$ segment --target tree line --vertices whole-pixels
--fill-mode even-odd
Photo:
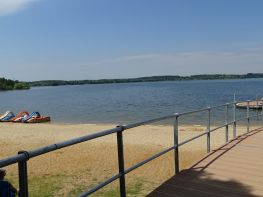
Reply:
[[[249,74],[240,75],[234,74],[236,75],[228,74],[207,74],[201,75],[181,76],[177,75],[157,76],[146,77],[134,78],[114,79],[110,79],[88,80],[72,80],[68,81],[64,80],[49,80],[37,81],[29,82],[27,83],[31,86],[50,86],[71,85],[76,85],[93,84],[97,84],[118,83],[124,83],[145,82],[149,82],[168,81],[172,81],[193,80],[214,80],[235,79],[240,79],[259,78],[263,78],[263,73],[247,73]]]
[[[240,79],[259,78],[263,78],[263,73],[249,73],[247,74],[240,75],[234,74],[236,75],[230,74],[207,74],[199,75],[183,76],[175,75],[159,76],[155,76],[135,78],[113,79],[86,80],[72,80],[68,81],[64,80],[47,80],[27,82],[21,82],[16,80],[12,80],[3,78],[0,78],[0,90],[13,90],[30,89],[30,87],[35,86],[50,86],[73,85],[96,84],[119,83],[123,83],[146,82],[170,81],[195,80],[213,80],[236,79]]]
[[[22,82],[16,80],[12,80],[3,78],[0,78],[0,90],[15,90],[30,89],[30,85],[28,83]]]

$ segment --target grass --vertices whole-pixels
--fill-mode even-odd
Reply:
[[[69,192],[68,197],[75,197],[82,193],[84,190],[85,192],[86,187],[85,189],[85,186],[75,186],[74,189]]]
[[[126,189],[126,192],[127,196],[131,197],[140,196],[143,185],[143,181],[141,180],[137,180],[136,182],[130,183]],[[99,191],[92,196],[96,197],[114,197],[119,196],[120,192],[119,187],[115,186],[116,187],[108,189],[100,191]]]
[[[49,176],[35,177],[31,177],[29,180],[29,192],[30,196],[35,197],[46,197],[55,196],[56,192],[61,189],[63,181],[65,181],[66,177],[64,176],[59,175],[57,176]]]

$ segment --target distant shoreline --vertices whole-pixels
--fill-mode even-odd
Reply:
[[[205,74],[201,75],[181,76],[177,75],[155,76],[146,77],[134,78],[113,79],[109,79],[87,80],[46,80],[27,82],[28,85],[32,87],[41,86],[54,86],[75,85],[96,84],[105,84],[120,83],[124,83],[145,82],[151,82],[172,81],[180,81],[201,80],[219,80],[240,79],[246,79],[259,78],[263,78],[263,73],[250,73],[246,74],[242,74],[240,75],[232,74]]]
[[[30,89],[30,85],[28,83],[22,82],[16,80],[12,80],[3,78],[0,78],[0,91],[15,90],[21,90]]]

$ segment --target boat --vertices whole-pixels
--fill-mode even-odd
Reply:
[[[23,122],[21,121],[29,116],[29,113],[27,111],[23,111],[21,112],[17,115],[11,119],[11,121],[16,123],[21,122]]]
[[[0,122],[8,122],[14,117],[15,117],[14,113],[10,111],[8,111],[0,117]]]
[[[247,109],[248,106],[250,110],[251,109],[255,109],[259,110],[257,109],[262,109],[263,102],[262,100],[260,101],[256,101],[244,102],[240,102],[236,104],[236,107],[241,108]]]
[[[22,119],[22,122],[27,123],[40,123],[47,122],[51,121],[51,118],[49,117],[45,117],[41,116],[39,112],[32,112],[30,115],[25,118]]]
[[[49,117],[43,117],[39,116],[41,117],[34,117],[28,120],[27,123],[40,123],[47,122],[51,121],[51,118]]]

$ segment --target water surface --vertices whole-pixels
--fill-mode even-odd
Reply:
[[[38,111],[45,115],[51,116],[53,122],[62,123],[105,123],[126,124],[157,117],[173,113],[186,111],[203,108],[209,106],[216,105],[232,101],[235,92],[238,100],[244,100],[254,98],[258,95],[263,96],[263,79],[247,79],[245,80],[225,80],[193,81],[162,82],[140,83],[112,84],[99,84],[71,86],[43,87],[36,87],[29,90],[0,92],[0,113],[10,110],[16,113],[23,110],[34,111]],[[186,123],[197,124],[205,120],[205,115],[188,117]],[[223,109],[213,112],[213,121],[223,121]],[[239,112],[243,113],[244,109]]]

